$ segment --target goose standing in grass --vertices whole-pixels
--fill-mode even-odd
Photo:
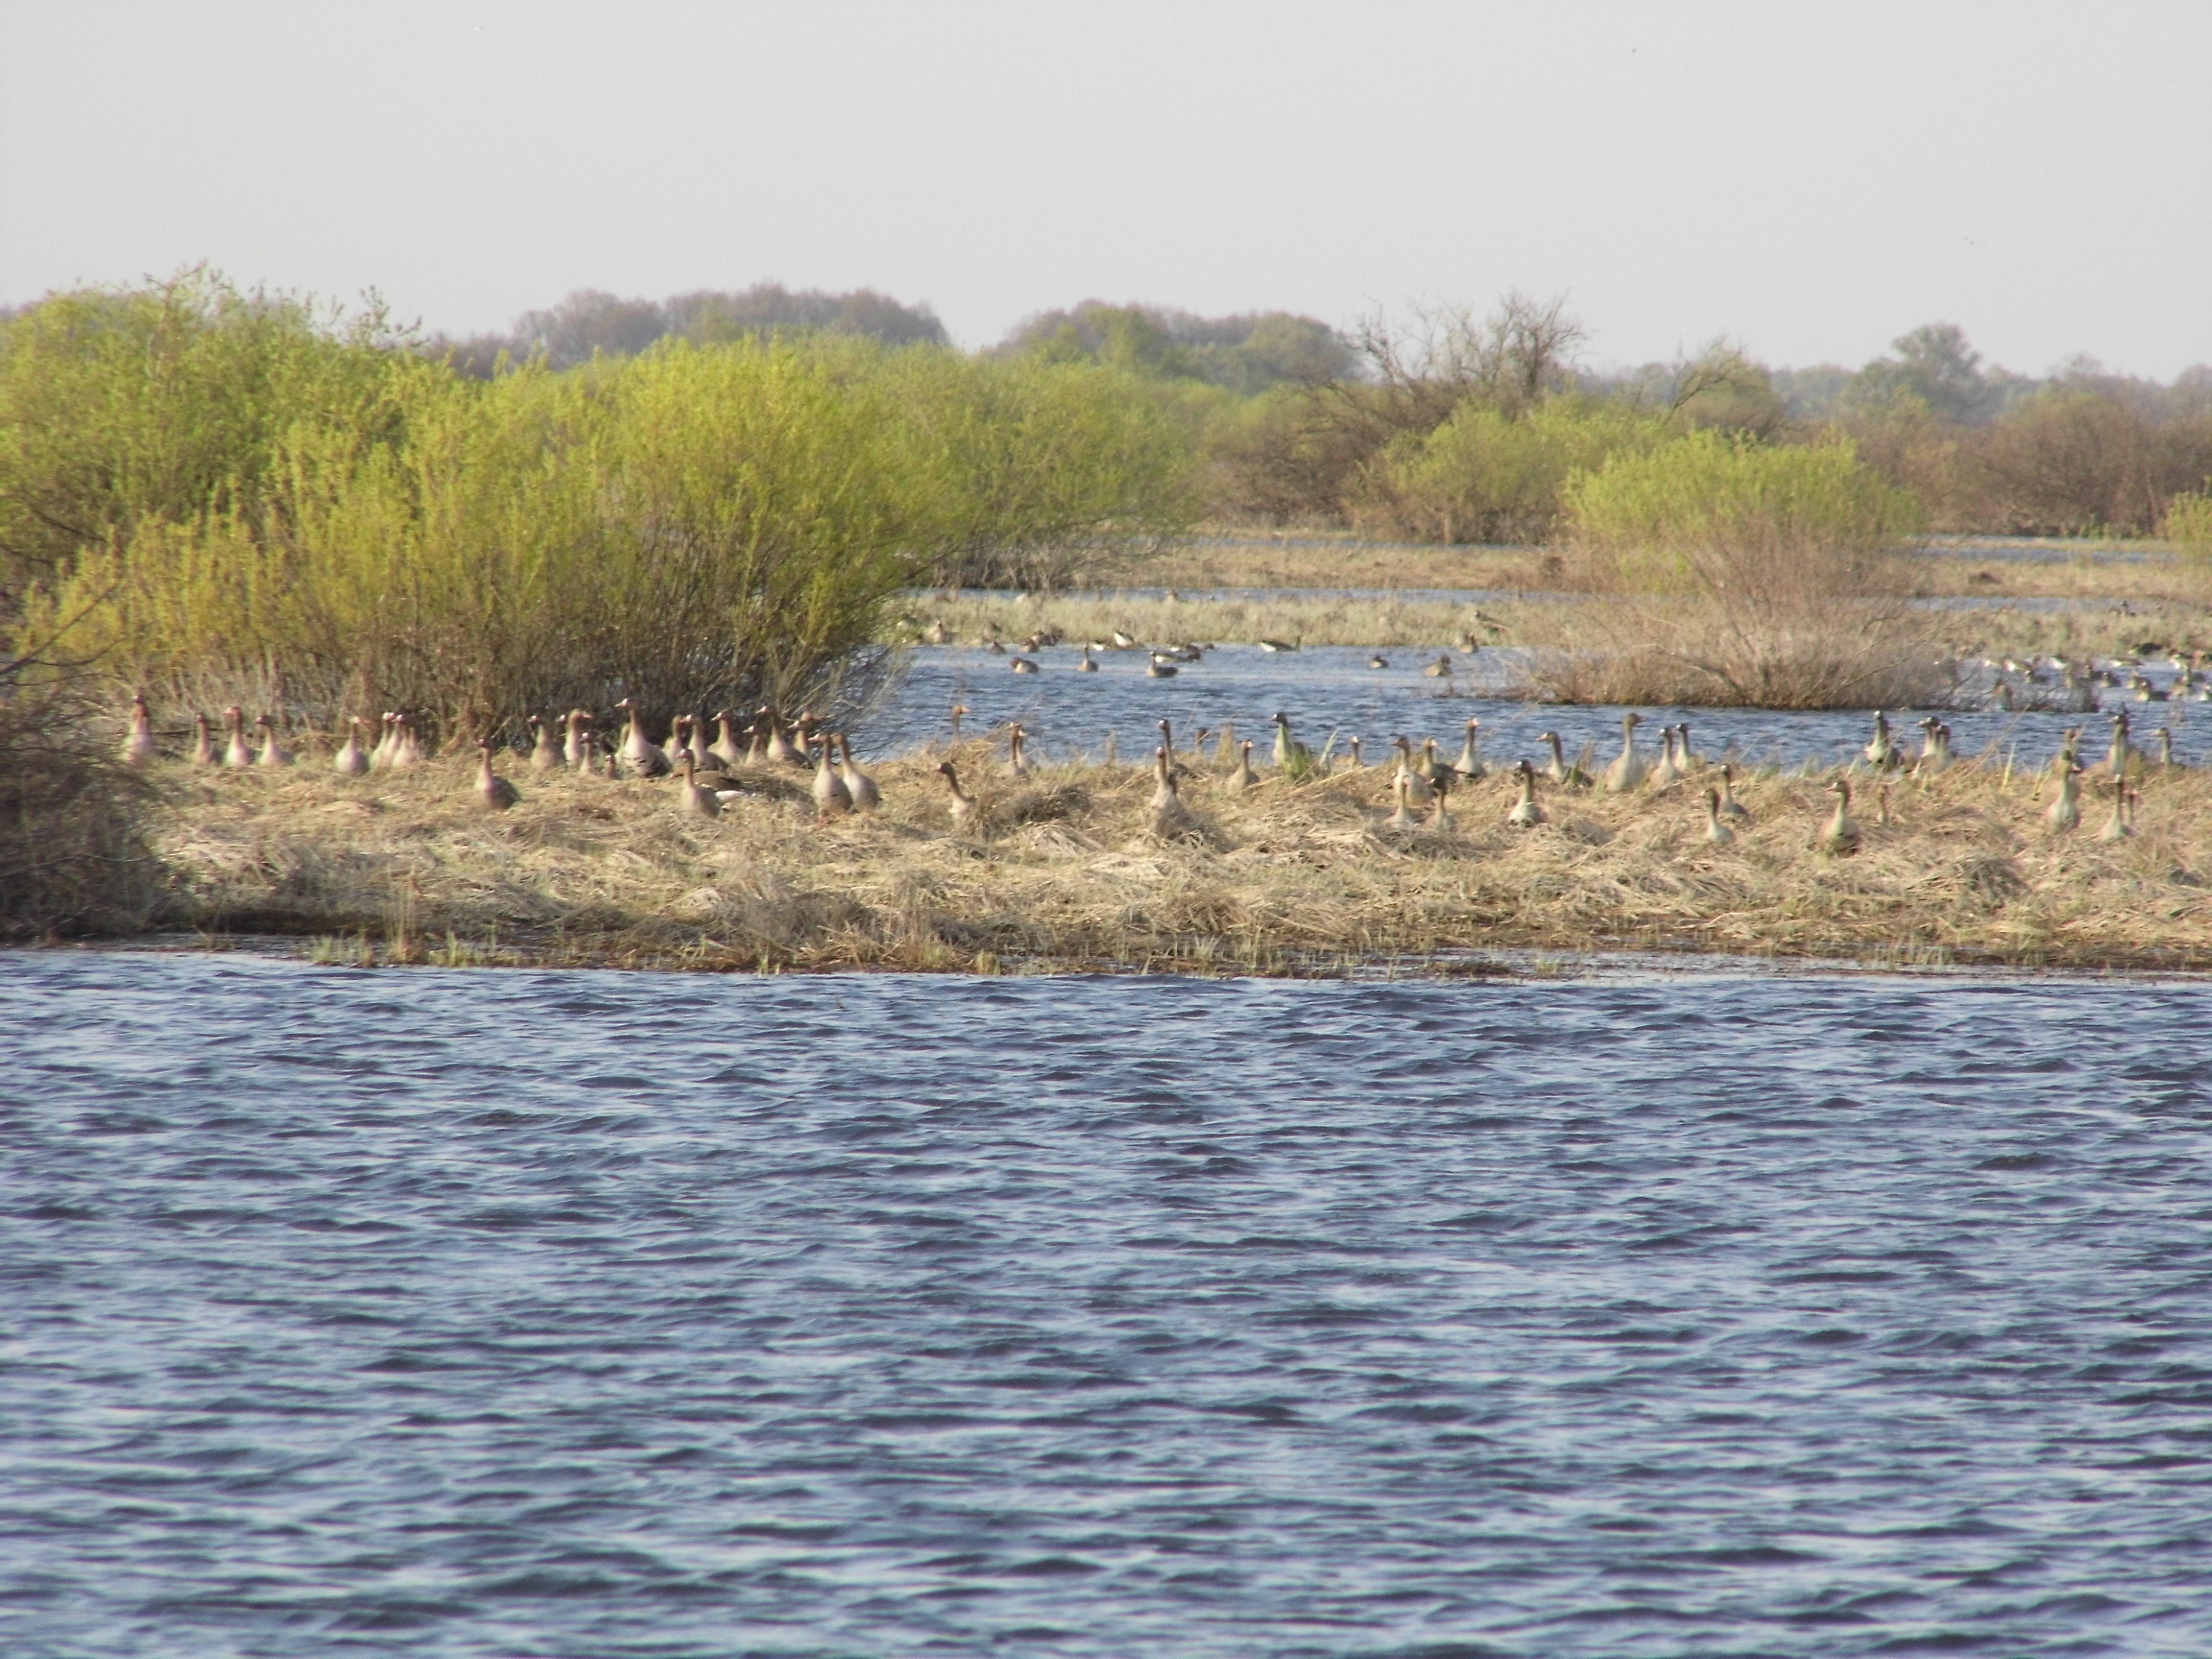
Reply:
[[[2128,811],[2130,792],[2124,781],[2115,781],[2112,785],[2113,803],[2111,813],[2097,837],[2100,842],[2112,842],[2129,838],[2134,832]]]
[[[1089,673],[1098,672],[1098,665],[1091,657],[1092,647],[1086,642],[1082,648],[1081,655],[1075,667],[1075,672]]]
[[[1736,839],[1735,831],[1721,817],[1721,795],[1719,791],[1709,787],[1704,792],[1706,806],[1707,823],[1704,838],[1710,844],[1723,847],[1732,845]]]
[[[255,765],[264,768],[285,768],[294,764],[293,753],[278,741],[273,720],[264,714],[257,718],[256,724],[262,734],[262,747],[255,760]]]
[[[1689,723],[1686,720],[1677,723],[1678,765],[1686,777],[1693,772],[1703,769],[1708,763],[1693,753],[1691,744]]]
[[[1398,750],[1399,757],[1395,787],[1402,786],[1403,791],[1413,804],[1426,805],[1433,793],[1427,780],[1420,775],[1414,764],[1411,744],[1404,735],[1395,738],[1392,746]]]
[[[738,744],[733,728],[734,712],[726,708],[717,712],[714,717],[719,734],[708,751],[727,769],[735,769],[744,764],[747,758],[746,751]]]
[[[1025,756],[1026,732],[1018,721],[1009,725],[1006,733],[1009,748],[1008,772],[1015,779],[1027,779],[1030,774],[1030,768]]]
[[[1250,763],[1254,744],[1250,739],[1242,741],[1237,766],[1224,785],[1230,793],[1242,793],[1258,786],[1261,781]]]
[[[1671,726],[1662,725],[1662,756],[1650,769],[1647,782],[1656,792],[1669,788],[1682,780],[1683,769],[1676,759],[1674,728]]]
[[[841,773],[855,811],[861,813],[873,813],[880,808],[882,797],[879,787],[872,777],[860,769],[854,762],[848,734],[840,734],[837,739],[842,756]]]
[[[2128,717],[2124,708],[2112,716],[2112,735],[2108,752],[2107,767],[2109,776],[2117,779],[2124,777],[2133,750],[2130,733]]]
[[[1549,746],[1552,757],[1547,774],[1554,782],[1565,788],[1580,790],[1591,787],[1593,781],[1589,772],[1579,764],[1571,765],[1565,760],[1560,736],[1554,731],[1547,731],[1540,734],[1540,739]]]
[[[1444,782],[1448,770],[1438,759],[1437,742],[1431,735],[1423,739],[1420,759],[1414,765],[1419,775],[1433,787],[1438,787]]]
[[[211,723],[204,712],[195,712],[196,738],[191,756],[191,764],[196,767],[210,767],[215,764],[216,757]]]
[[[832,763],[832,745],[825,739],[823,744],[820,757],[812,787],[812,793],[819,818],[826,819],[852,811],[854,804],[850,793]]]
[[[480,761],[473,790],[483,807],[489,811],[504,811],[515,805],[521,798],[512,782],[495,774],[493,766],[493,745],[488,741],[479,742]]]
[[[1873,735],[1863,751],[1869,765],[1878,771],[1892,769],[1900,763],[1901,756],[1893,738],[1884,710],[1875,710]]]
[[[368,757],[359,739],[365,722],[358,716],[349,720],[349,730],[346,742],[337,751],[333,760],[333,770],[341,776],[354,777],[366,775],[369,769]]]
[[[2067,833],[2078,828],[2080,818],[2078,779],[2083,769],[2063,754],[2053,761],[2057,780],[2057,793],[2045,815],[2052,832]]]
[[[936,771],[945,779],[950,793],[949,813],[956,828],[966,829],[978,822],[979,809],[977,801],[966,792],[961,784],[953,762],[947,760],[937,765]]]
[[[1278,711],[1272,717],[1276,731],[1273,749],[1274,762],[1279,769],[1303,770],[1311,766],[1315,757],[1310,747],[1294,739],[1290,720],[1286,713]]]
[[[581,734],[575,769],[580,774],[596,777],[601,775],[599,741],[596,733],[587,730]],[[607,758],[611,763],[612,757],[611,754]]]
[[[672,766],[666,750],[647,736],[636,701],[625,696],[615,707],[628,713],[628,722],[625,737],[617,752],[621,760],[639,775],[655,778],[668,775]]]
[[[1826,788],[1838,796],[1835,811],[1822,830],[1818,842],[1819,851],[1828,856],[1850,856],[1860,851],[1862,833],[1858,824],[1850,813],[1851,789],[1848,780],[1838,778],[1830,783]]]
[[[588,710],[573,707],[563,721],[562,760],[569,769],[580,769],[585,757],[583,733],[592,717]]]
[[[1152,832],[1157,835],[1172,834],[1188,826],[1188,810],[1183,806],[1165,747],[1155,750],[1156,787],[1148,803]]]
[[[380,715],[380,729],[378,741],[369,753],[370,764],[373,770],[386,769],[392,765],[398,738],[397,714],[392,711],[386,710]]]
[[[802,767],[807,763],[807,757],[795,748],[787,738],[780,714],[772,706],[763,706],[755,717],[765,732],[764,758],[769,764],[790,767]],[[956,712],[954,736],[957,736],[957,715]]]
[[[1607,793],[1618,793],[1632,792],[1644,782],[1649,769],[1646,763],[1635,747],[1634,730],[1644,722],[1641,714],[1632,711],[1623,717],[1623,748],[1620,756],[1606,768],[1603,776],[1604,787]]]
[[[1462,752],[1453,769],[1461,777],[1471,781],[1480,781],[1487,775],[1487,769],[1480,755],[1479,720],[1470,718],[1465,723],[1465,736]]]
[[[1917,775],[1935,775],[1950,766],[1953,758],[1948,747],[1949,730],[1939,719],[1930,714],[1916,722],[1923,732],[1923,747],[1913,768]]]
[[[702,712],[693,716],[690,722],[690,750],[698,770],[712,774],[723,769],[720,758],[708,737],[709,721]]]
[[[1519,797],[1508,816],[1507,824],[1516,828],[1530,828],[1547,822],[1547,814],[1538,801],[1536,792],[1536,772],[1525,759],[1516,763],[1514,769],[1519,787]]]
[[[561,769],[564,763],[561,747],[553,738],[551,725],[543,717],[532,714],[530,721],[534,730],[534,741],[529,763],[532,771],[544,772]]]
[[[1401,769],[1393,780],[1396,809],[1384,822],[1386,827],[1393,830],[1409,830],[1418,827],[1418,821],[1411,810],[1414,775],[1408,770]]]
[[[1364,769],[1365,764],[1362,754],[1362,738],[1356,736],[1348,740],[1348,766],[1350,769]]]
[[[1445,771],[1433,782],[1433,799],[1427,826],[1431,831],[1441,833],[1449,831],[1453,826],[1453,820],[1448,810],[1449,781],[1450,775]]]
[[[420,765],[424,758],[424,751],[411,714],[403,711],[394,716],[395,737],[392,763],[395,767],[405,769]]]
[[[678,779],[677,793],[678,811],[688,817],[719,817],[721,809],[720,800],[714,790],[699,785],[696,780],[696,757],[688,748],[682,753],[681,776]]]
[[[1719,792],[1718,813],[1722,817],[1748,823],[1752,816],[1735,799],[1733,793],[1733,766],[1725,763],[1722,766],[1722,785]]]
[[[242,708],[234,705],[224,710],[227,732],[224,763],[228,768],[245,768],[252,764],[252,756],[246,737]]]
[[[140,769],[153,764],[158,757],[149,706],[142,692],[134,691],[129,731],[121,751],[121,758],[126,765]]]

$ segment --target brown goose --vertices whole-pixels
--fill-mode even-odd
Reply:
[[[979,803],[962,787],[954,763],[947,759],[935,769],[946,781],[951,797],[948,811],[956,828],[969,828],[979,819]]]
[[[2052,762],[2057,780],[2057,790],[2045,816],[2050,829],[2056,833],[2068,833],[2079,827],[2080,808],[2078,779],[2084,769],[2062,754]]]
[[[1819,850],[1828,856],[1850,856],[1860,851],[1862,835],[1857,822],[1850,816],[1849,809],[1852,793],[1848,781],[1839,778],[1828,784],[1827,789],[1839,796],[1835,811],[1822,830],[1818,842]]]
[[[208,767],[215,764],[216,759],[211,723],[204,713],[195,713],[196,739],[191,759],[191,764],[196,767]]]
[[[780,715],[772,707],[763,707],[756,717],[765,724],[767,734],[766,759],[775,764],[797,767],[807,764],[807,757],[787,739]]]
[[[565,732],[562,748],[563,758],[568,767],[582,769],[585,757],[583,734],[592,718],[589,711],[573,708],[564,720]]]
[[[1547,814],[1537,800],[1535,770],[1525,759],[1516,763],[1514,770],[1519,787],[1519,798],[1506,819],[1509,826],[1517,828],[1534,827],[1547,822]]]
[[[677,785],[678,806],[685,816],[715,817],[720,815],[721,804],[715,792],[697,783],[696,757],[687,749],[683,755],[680,776]]]
[[[1718,813],[1722,817],[1748,823],[1752,816],[1733,796],[1733,765],[1723,762],[1722,769],[1723,781],[1719,793]]]
[[[1410,809],[1413,799],[1411,788],[1417,777],[1408,769],[1402,769],[1394,776],[1394,790],[1395,799],[1395,810],[1384,822],[1385,827],[1394,830],[1408,830],[1417,827],[1419,822]]]
[[[333,769],[338,775],[351,777],[364,775],[370,770],[368,754],[362,748],[360,738],[365,722],[359,717],[351,717],[347,741],[337,752],[333,760]]]
[[[832,744],[824,738],[812,788],[819,817],[826,819],[850,812],[854,807],[851,793],[832,763]]]
[[[836,738],[841,748],[842,758],[841,774],[855,811],[861,813],[873,813],[881,806],[881,792],[874,779],[856,767],[848,734],[841,734]]]
[[[493,749],[489,741],[479,742],[480,761],[473,790],[483,806],[490,811],[504,811],[515,805],[520,798],[518,791],[511,782],[495,774],[493,769]]]
[[[617,751],[621,760],[640,776],[661,777],[668,775],[672,769],[670,757],[663,747],[653,743],[647,735],[641,719],[639,706],[634,698],[624,697],[615,707],[629,714],[625,737]]]
[[[1632,711],[1623,717],[1624,745],[1621,754],[1607,767],[1602,775],[1603,787],[1609,793],[1629,793],[1641,787],[1649,774],[1648,764],[1635,748],[1634,730],[1644,722],[1641,714]]]
[[[253,757],[246,738],[243,709],[234,705],[226,709],[224,716],[228,734],[223,763],[229,768],[245,768],[252,764]]]
[[[732,730],[733,712],[726,708],[717,712],[714,717],[719,734],[710,747],[710,754],[726,767],[733,769],[744,764],[748,757],[745,750],[738,745]]]
[[[1026,734],[1021,725],[1017,721],[1008,726],[1006,734],[1009,745],[1008,772],[1016,779],[1026,779],[1031,772],[1024,751]]]
[[[1705,842],[1718,846],[1729,846],[1737,839],[1735,830],[1723,819],[1721,813],[1721,793],[1710,787],[1704,792],[1706,805],[1707,822],[1705,836]]]
[[[1420,775],[1413,759],[1411,743],[1401,734],[1395,739],[1392,746],[1398,750],[1400,758],[1395,778],[1402,783],[1406,798],[1414,805],[1427,805],[1434,793],[1427,779]]]
[[[151,765],[158,757],[153,732],[149,708],[142,692],[134,691],[129,731],[121,752],[121,758],[126,765],[141,768]]]
[[[1565,788],[1579,790],[1591,787],[1593,781],[1589,772],[1579,764],[1571,764],[1565,761],[1559,735],[1554,731],[1546,731],[1540,736],[1551,750],[1552,760],[1545,773],[1554,782]]]
[[[1261,781],[1251,764],[1251,756],[1254,746],[1252,740],[1247,739],[1241,743],[1237,766],[1226,781],[1224,787],[1228,792],[1240,793],[1257,787]]]
[[[2124,781],[2117,781],[2112,785],[2113,803],[2111,814],[2099,833],[2098,841],[2111,842],[2130,838],[2134,832],[2129,811],[2130,793]]]
[[[262,732],[262,747],[253,763],[266,768],[290,767],[294,763],[293,753],[278,741],[273,720],[265,714],[257,718],[256,724]]]
[[[1486,769],[1480,755],[1479,720],[1470,718],[1465,722],[1465,738],[1462,752],[1453,769],[1463,778],[1471,781],[1480,781],[1487,775]]]
[[[535,736],[529,763],[532,770],[541,772],[561,769],[564,763],[561,745],[554,738],[550,724],[542,716],[532,714],[530,719]]]

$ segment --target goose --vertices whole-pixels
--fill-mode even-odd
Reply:
[[[1448,678],[1453,673],[1453,665],[1449,653],[1440,653],[1436,661],[1425,666],[1423,671],[1425,677],[1434,678]]]
[[[1348,740],[1348,765],[1351,769],[1364,769],[1365,764],[1362,754],[1362,738],[1356,736]]]
[[[1916,722],[1923,732],[1923,748],[1913,768],[1917,774],[1936,775],[1948,768],[1953,759],[1948,748],[1949,729],[1938,719],[1930,714]]]
[[[1547,774],[1555,783],[1570,789],[1587,789],[1592,786],[1592,778],[1580,764],[1571,765],[1565,760],[1560,737],[1555,731],[1545,731],[1540,737],[1550,748],[1552,757]]]
[[[349,736],[345,743],[337,751],[333,761],[333,769],[339,775],[351,777],[363,775],[369,770],[368,758],[360,742],[360,735],[365,722],[359,717],[350,719]]]
[[[518,791],[511,782],[495,774],[493,769],[493,747],[489,741],[479,742],[480,763],[473,789],[483,805],[489,811],[504,811],[516,805],[520,798]]]
[[[575,769],[580,774],[594,776],[600,775],[599,740],[595,732],[587,730],[581,734]]]
[[[1721,793],[1710,787],[1704,792],[1707,812],[1707,824],[1704,837],[1707,842],[1717,846],[1731,846],[1736,839],[1735,832],[1721,817]]]
[[[717,712],[714,718],[718,729],[718,738],[709,748],[709,753],[728,769],[738,769],[746,763],[747,754],[738,744],[732,729],[733,712],[726,708]]]
[[[411,715],[403,710],[394,716],[394,744],[391,763],[397,768],[411,768],[420,764],[424,757],[424,752]]]
[[[1488,775],[1480,755],[1479,721],[1469,718],[1465,724],[1465,738],[1461,756],[1452,769],[1462,777],[1472,781],[1481,780]]]
[[[1010,660],[1010,671],[1018,674],[1035,674],[1041,672],[1040,665],[1035,659],[1017,654]]]
[[[1662,757],[1650,768],[1647,781],[1655,791],[1664,790],[1680,781],[1684,775],[1682,768],[1676,759],[1674,727],[1668,725],[1662,725]]]
[[[662,746],[668,757],[672,769],[680,763],[682,757],[690,750],[692,719],[688,714],[678,713],[672,716],[670,733]]]
[[[1256,642],[1263,652],[1273,653],[1297,652],[1302,645],[1302,635],[1293,642],[1285,642],[1279,640],[1262,638]]]
[[[983,648],[990,654],[996,656],[1006,655],[1006,647],[1001,641],[994,636],[983,642]]]
[[[1887,827],[1893,823],[1890,805],[1890,786],[1886,782],[1881,785],[1878,791],[1877,824]]]
[[[1396,775],[1394,783],[1395,810],[1384,822],[1387,828],[1403,830],[1416,828],[1418,822],[1410,809],[1413,799],[1412,791],[1413,775],[1402,769]]]
[[[942,618],[933,620],[924,636],[927,642],[933,645],[941,646],[950,643],[951,639],[951,632]]]
[[[1603,775],[1604,787],[1609,793],[1626,793],[1633,791],[1643,784],[1648,774],[1648,766],[1634,746],[1634,729],[1644,722],[1640,714],[1632,711],[1623,717],[1624,745],[1621,754],[1607,767]]]
[[[1075,672],[1091,673],[1098,672],[1098,665],[1091,656],[1092,647],[1087,643],[1083,647],[1081,655],[1075,667]]]
[[[1273,750],[1274,762],[1279,768],[1285,769],[1310,767],[1314,760],[1313,751],[1306,745],[1297,741],[1292,736],[1290,719],[1285,712],[1278,711],[1271,717],[1276,729]]]
[[[1818,844],[1820,852],[1830,856],[1849,856],[1859,852],[1862,839],[1860,827],[1849,813],[1851,793],[1850,785],[1847,780],[1839,778],[1829,783],[1827,789],[1839,797],[1835,811],[1821,831]]]
[[[832,763],[832,744],[824,739],[812,787],[812,794],[817,805],[818,817],[825,819],[851,811],[854,805],[851,793]]]
[[[252,763],[252,756],[246,739],[242,708],[234,705],[225,710],[224,717],[228,733],[223,763],[229,768],[246,768]]]
[[[703,713],[693,716],[689,722],[690,738],[690,750],[699,770],[716,774],[723,769],[723,762],[707,736],[710,722]]]
[[[216,757],[213,741],[211,723],[204,712],[195,712],[196,738],[191,756],[191,764],[196,767],[208,767],[215,764]]]
[[[1439,775],[1433,784],[1433,799],[1427,828],[1439,833],[1448,831],[1453,827],[1453,821],[1448,809],[1449,772]]]
[[[1387,670],[1390,665],[1388,659],[1377,653],[1370,656],[1366,665],[1371,670]]]
[[[623,762],[641,776],[660,777],[667,775],[672,769],[667,751],[647,737],[635,699],[626,697],[616,704],[617,709],[628,711],[627,734],[617,752]]]
[[[953,762],[948,760],[939,763],[935,770],[946,780],[951,796],[949,813],[956,827],[967,828],[977,821],[979,804],[962,787]]]
[[[748,724],[746,730],[750,739],[745,764],[750,767],[763,767],[770,764],[769,734],[771,723],[764,708]]]
[[[1254,745],[1250,739],[1242,741],[1237,766],[1224,786],[1229,792],[1240,793],[1256,787],[1261,781],[1251,764],[1251,755]]]
[[[1147,677],[1156,678],[1175,678],[1179,674],[1179,668],[1168,662],[1163,661],[1158,653],[1154,653],[1149,661],[1146,672]]]
[[[957,743],[960,739],[962,718],[972,711],[963,703],[956,702],[950,709],[950,716],[952,742]]]
[[[2102,842],[2111,842],[2129,838],[2134,832],[2128,816],[2129,790],[2124,781],[2115,781],[2112,786],[2113,802],[2111,814],[2096,838]]]
[[[1026,759],[1024,750],[1027,733],[1017,721],[1008,726],[1006,733],[1009,748],[1008,772],[1017,779],[1025,779],[1030,775],[1030,768]]]
[[[677,788],[678,811],[686,816],[717,817],[721,811],[721,803],[715,791],[697,784],[696,756],[688,748],[682,754],[681,772]]]
[[[1884,710],[1877,709],[1874,714],[1874,732],[1863,751],[1869,765],[1878,770],[1890,769],[1898,764],[1901,757],[1893,739]]]
[[[2057,791],[2045,813],[2046,821],[2052,831],[2059,833],[2069,832],[2078,828],[2080,818],[2079,793],[2076,780],[2084,769],[2062,754],[2052,762],[2057,775]]]
[[[1516,763],[1514,770],[1519,787],[1519,797],[1506,819],[1509,826],[1517,828],[1534,827],[1547,822],[1547,815],[1536,799],[1536,771],[1525,759]]]
[[[369,758],[372,769],[386,769],[395,764],[396,750],[398,739],[398,716],[393,711],[385,711],[380,718],[380,732],[378,741],[370,752]]]
[[[1689,724],[1685,720],[1677,724],[1678,763],[1684,775],[1703,769],[1708,763],[1703,758],[1695,755],[1691,745]]]
[[[2115,779],[2124,776],[2132,751],[2127,715],[2124,709],[2115,713],[2112,718],[2113,731],[2107,759],[2109,775]]]
[[[583,732],[592,718],[588,710],[573,707],[565,718],[562,757],[564,763],[572,769],[580,767],[584,758]]]
[[[564,763],[562,747],[553,739],[551,726],[543,717],[534,714],[531,716],[531,723],[536,733],[529,763],[532,770],[542,772],[560,769]]]
[[[1735,799],[1733,793],[1733,766],[1725,763],[1722,766],[1722,782],[1718,811],[1723,817],[1747,823],[1751,821],[1752,815]]]
[[[1139,643],[1134,637],[1124,631],[1117,629],[1110,631],[1111,649],[1126,651],[1136,648]]]
[[[1156,787],[1148,803],[1152,821],[1151,828],[1155,834],[1170,833],[1184,826],[1188,820],[1188,812],[1181,801],[1175,775],[1170,765],[1167,750],[1163,746],[1155,750],[1155,767]]]
[[[2079,768],[2079,746],[2083,730],[2080,726],[2063,729],[2063,732],[2059,754],[2070,764]]]
[[[1401,735],[1395,738],[1392,746],[1398,750],[1400,757],[1395,779],[1413,804],[1427,805],[1433,793],[1428,780],[1420,775],[1413,763],[1411,742]]]
[[[277,739],[273,720],[265,714],[257,718],[255,724],[262,732],[262,747],[254,762],[256,765],[265,768],[290,767],[294,763],[294,757],[290,750],[281,744]]]
[[[149,708],[142,692],[134,691],[129,731],[121,752],[122,762],[132,768],[151,765],[158,757],[153,732]]]
[[[842,754],[841,774],[856,812],[873,813],[881,807],[881,791],[876,781],[856,766],[848,734],[840,734],[837,739]]]
[[[807,757],[793,745],[787,738],[780,715],[771,706],[764,706],[757,713],[757,719],[765,728],[765,759],[769,763],[799,768],[807,764]],[[957,737],[957,717],[955,726]]]
[[[1432,737],[1424,737],[1421,757],[1415,763],[1415,769],[1419,775],[1434,787],[1443,781],[1447,770],[1438,760],[1436,739]]]

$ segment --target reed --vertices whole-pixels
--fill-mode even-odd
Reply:
[[[994,775],[993,744],[978,740],[952,751],[984,804],[982,829],[955,833],[933,753],[871,764],[886,794],[883,815],[817,825],[799,773],[759,780],[716,821],[684,817],[665,784],[521,775],[523,803],[494,817],[471,805],[461,762],[349,783],[306,768],[294,775],[164,775],[156,842],[176,880],[168,921],[210,931],[304,935],[324,960],[559,963],[756,971],[869,968],[953,971],[1094,969],[1335,975],[1389,961],[1449,972],[1460,952],[1655,949],[1860,959],[2093,967],[2212,967],[2212,774],[2146,772],[2137,835],[2112,844],[2083,833],[2046,834],[2040,781],[1992,760],[1893,785],[1893,823],[1878,823],[1871,779],[1860,779],[1865,849],[1856,859],[1826,860],[1811,849],[1832,799],[1814,770],[1740,772],[1738,793],[1757,820],[1730,848],[1704,842],[1703,774],[1664,793],[1612,797],[1545,793],[1551,824],[1525,833],[1504,827],[1514,787],[1498,777],[1454,793],[1452,830],[1391,835],[1385,768],[1291,781],[1269,771],[1258,789],[1231,795],[1217,768],[1186,755],[1188,821],[1162,835],[1151,813],[1148,768],[1051,764],[1021,783]]]

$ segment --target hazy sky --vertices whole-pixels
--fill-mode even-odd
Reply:
[[[1094,296],[1218,312],[1284,307],[1342,324],[1377,304],[1568,292],[1601,362],[1640,362],[1725,333],[1771,362],[1863,362],[1917,323],[1955,319],[1994,362],[2038,373],[2077,350],[2159,379],[2212,356],[2212,3],[1952,3],[1325,4],[745,4],[384,0],[362,5],[0,0],[0,304],[80,282],[125,283],[205,259],[239,280],[348,297],[375,286],[401,313],[453,333],[498,328],[580,286],[647,297],[769,280],[929,301],[963,343],[993,341],[1028,313]]]

